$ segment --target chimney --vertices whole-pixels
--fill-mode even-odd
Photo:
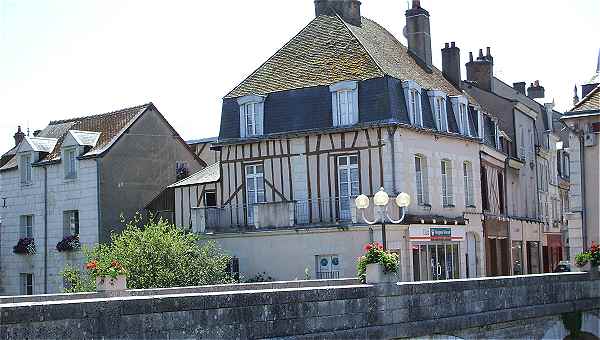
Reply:
[[[519,93],[525,96],[526,96],[526,83],[524,82],[515,82],[517,83],[513,83],[513,88]]]
[[[544,87],[539,85],[539,80],[536,80],[535,82],[531,84],[529,88],[527,90],[527,96],[532,99],[543,98],[545,97],[545,91]]]
[[[406,26],[405,30],[408,43],[408,48],[411,53],[417,57],[430,68],[432,67],[432,54],[430,28],[430,16],[428,12],[420,6],[420,0],[413,0],[411,9],[407,10],[405,14],[406,18]]]
[[[573,101],[573,105],[576,105],[580,100],[578,94],[577,84],[576,86],[575,84],[574,89],[574,94]]]
[[[15,142],[15,146],[18,146],[24,138],[25,136],[26,135],[22,132],[21,127],[22,126],[18,126],[18,129],[14,136]]]
[[[316,16],[324,15],[333,16],[337,14],[347,23],[356,26],[361,26],[361,14],[360,10],[361,2],[357,0],[315,0],[315,12]]]
[[[451,42],[450,44],[446,43],[444,49],[442,49],[442,68],[444,77],[458,88],[461,89],[461,70],[460,53],[460,49],[456,46],[455,42]]]
[[[476,60],[473,60],[473,55],[471,52],[470,55],[469,61],[466,65],[467,75],[467,79],[472,82],[475,82],[478,87],[483,90],[490,92],[492,91],[493,77],[493,58],[491,54],[491,50],[488,46],[485,57],[481,48],[479,51],[479,55]]]

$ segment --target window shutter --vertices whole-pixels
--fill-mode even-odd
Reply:
[[[448,202],[449,204],[453,204],[453,180],[452,165],[450,161],[448,161],[447,164],[447,184]]]
[[[259,135],[263,135],[264,117],[264,102],[260,102],[262,103],[257,103],[255,107],[256,107],[257,112],[256,113],[256,122],[255,120],[256,128],[256,134]]]
[[[421,160],[422,181],[423,182],[422,187],[423,185],[423,200],[425,204],[429,204],[430,203],[429,198],[429,194],[428,173],[428,164],[427,159],[423,157]]]
[[[69,162],[70,162],[69,154],[67,151],[63,151],[62,154],[63,165],[64,173],[64,177],[67,178],[69,177],[69,172],[70,166]]]
[[[359,106],[358,89],[358,85],[355,87],[357,88],[352,91],[353,101],[353,109],[352,124],[354,124],[358,123],[359,119]]]
[[[408,85],[404,85],[403,88],[405,101],[407,112],[409,117],[410,123],[414,125],[416,124],[415,120],[417,119],[411,115],[411,89]]]
[[[340,124],[339,120],[338,103],[337,92],[333,92],[331,93],[332,97],[332,122],[334,127],[339,125]]]
[[[242,138],[246,137],[246,131],[245,112],[245,106],[244,104],[240,104],[240,109],[239,107],[240,113],[239,115],[240,119],[240,138]]]

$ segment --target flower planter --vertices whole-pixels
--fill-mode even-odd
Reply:
[[[580,270],[584,272],[588,272],[592,278],[596,279],[600,278],[599,266],[594,266],[589,262],[584,265],[580,267]]]
[[[366,283],[370,284],[387,283],[394,281],[395,273],[385,273],[383,265],[378,263],[374,264],[368,264],[366,268]]]
[[[117,291],[122,291],[127,289],[126,282],[126,276],[122,275],[118,275],[115,279],[109,276],[102,276],[96,278],[96,287],[98,292]]]

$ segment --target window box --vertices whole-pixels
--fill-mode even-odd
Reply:
[[[36,253],[36,249],[34,240],[35,239],[27,237],[29,238],[22,238],[18,241],[17,245],[13,247],[13,251],[15,254],[26,255],[35,255]]]
[[[448,205],[443,205],[443,208],[455,208],[455,205],[451,204],[446,204]]]
[[[71,235],[64,237],[61,241],[57,243],[56,249],[60,252],[64,252],[75,251],[80,250],[81,246],[79,239],[79,235]]]

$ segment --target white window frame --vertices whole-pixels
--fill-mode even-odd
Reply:
[[[359,157],[356,153],[351,155],[341,155],[337,157],[337,165],[338,169],[337,173],[338,179],[339,201],[340,217],[342,219],[347,219],[351,218],[351,209],[350,198],[360,195],[360,176],[358,163],[359,161]],[[342,195],[342,189],[345,184],[346,187],[347,195]],[[353,181],[352,174],[353,170],[356,174],[356,178]],[[344,170],[346,174],[344,179],[342,173]]]
[[[477,111],[477,115],[478,127],[477,126],[478,134],[478,138],[482,140],[484,140],[485,137],[484,120],[485,122],[484,117],[485,113],[478,108],[475,110]]]
[[[453,207],[454,203],[453,202],[454,198],[453,197],[452,169],[452,164],[451,160],[447,159],[443,159],[440,163],[441,167],[440,169],[441,181],[441,195],[442,207]]]
[[[468,109],[468,99],[464,96],[454,96],[450,98],[458,125],[460,133],[467,136],[471,136],[471,131],[469,122]]]
[[[254,222],[254,218],[253,205],[257,203],[262,203],[266,201],[264,175],[264,166],[261,162],[256,164],[250,164],[245,166],[246,190],[247,214],[248,224],[252,225]]]
[[[20,273],[19,277],[20,281],[20,294],[23,295],[33,295],[34,285],[34,277],[32,273]]]
[[[28,215],[20,215],[19,218],[19,235],[20,239],[27,238],[33,238],[33,237],[34,215],[30,214]]]
[[[24,153],[19,156],[20,181],[22,185],[28,185],[32,184],[32,165],[34,156],[33,153]]]
[[[473,207],[475,204],[474,199],[473,176],[473,170],[472,163],[468,161],[463,162],[464,181],[465,203],[465,207]]]
[[[358,85],[358,81],[344,81],[331,85],[329,88],[332,99],[332,123],[334,127],[341,126],[347,126],[356,124],[359,120],[359,108]]]
[[[442,132],[448,132],[447,107],[446,93],[442,91],[434,90],[429,92],[430,103],[433,113],[435,124],[438,130]]]
[[[78,210],[68,210],[63,212],[63,232],[64,236],[68,236],[79,235],[80,231],[80,215]]]
[[[264,134],[264,104],[266,96],[250,95],[239,98],[237,101],[239,105],[240,129],[240,138],[260,136]],[[251,122],[247,121],[250,116]],[[250,131],[247,127],[251,127]]]
[[[427,159],[424,155],[420,154],[416,154],[414,158],[415,178],[416,193],[417,203],[420,206],[425,206],[429,205],[429,197],[428,178],[427,163]]]
[[[65,179],[70,180],[77,178],[77,147],[66,147],[63,151],[63,162]]]
[[[411,124],[418,127],[423,127],[423,123],[422,106],[421,97],[422,89],[415,81],[409,80],[402,83],[406,105],[407,110]]]

